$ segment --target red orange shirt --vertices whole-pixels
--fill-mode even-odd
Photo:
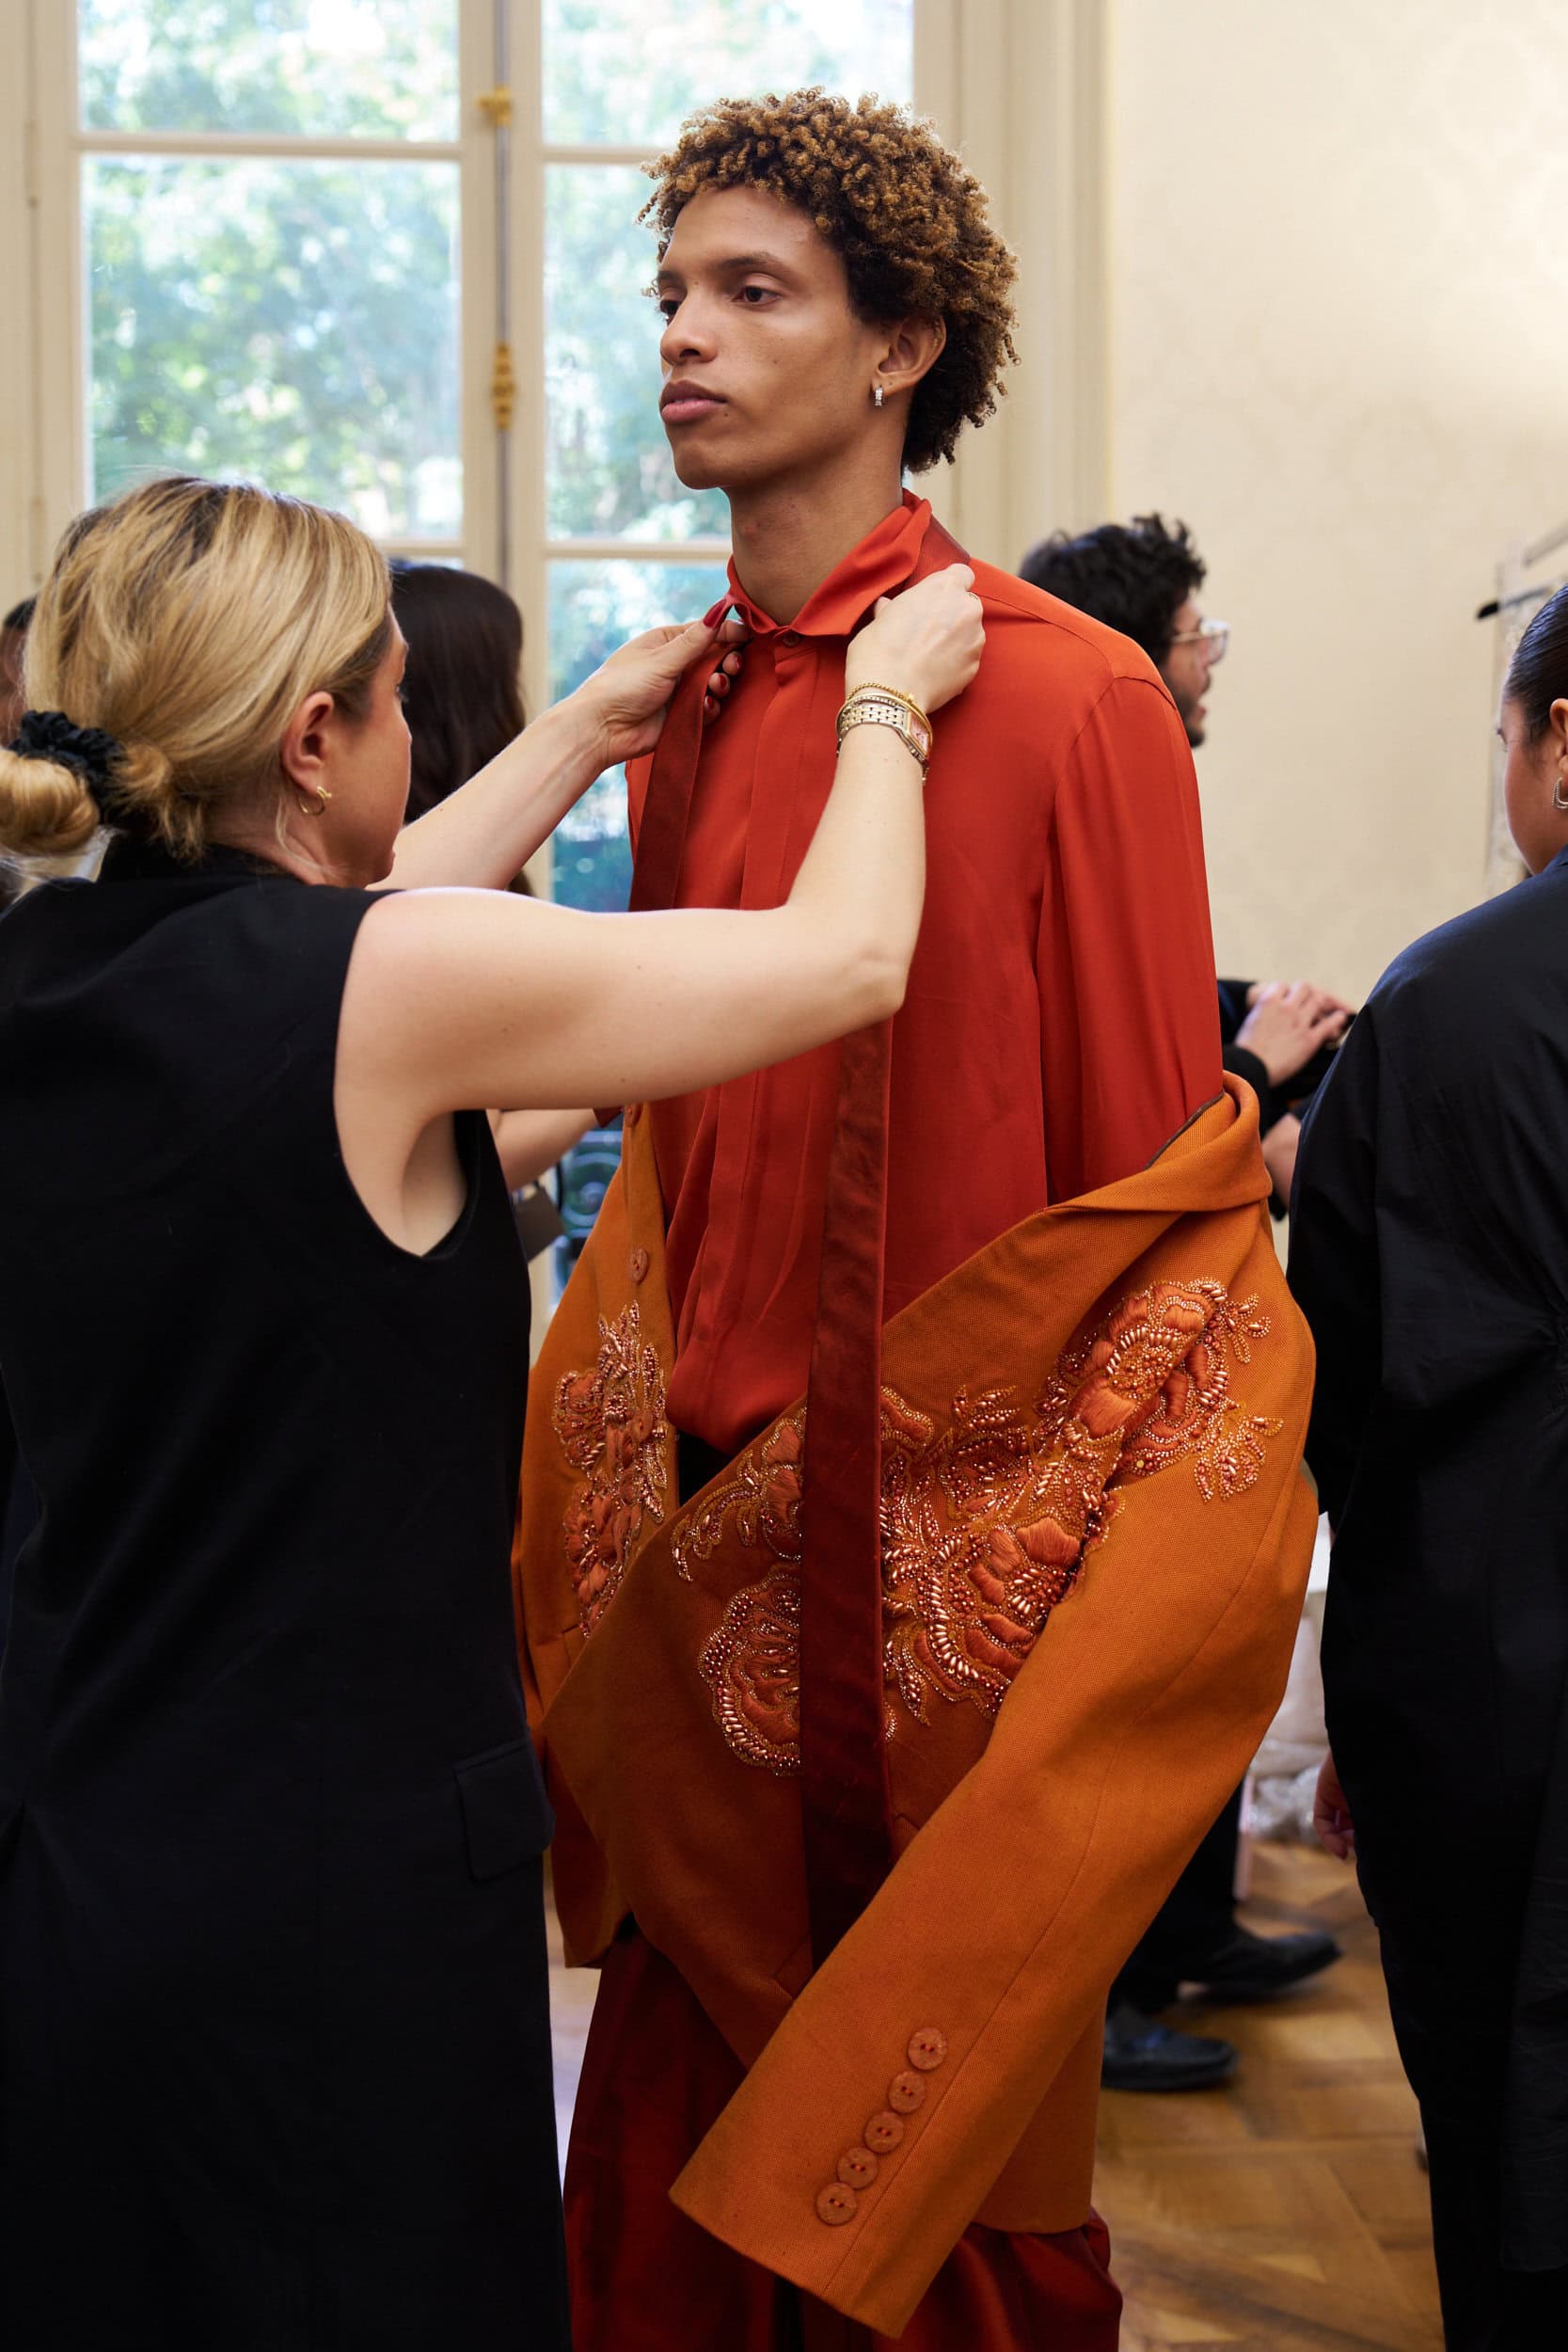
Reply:
[[[976,681],[937,718],[927,804],[928,881],[920,937],[894,1038],[884,1298],[890,1317],[972,1254],[1044,1204],[1092,1189],[1143,1165],[1221,1085],[1217,1004],[1196,781],[1182,727],[1156,671],[1130,642],[1006,573],[975,564],[988,639]],[[816,1311],[819,1248],[839,1054],[836,1043],[724,1086],[655,1105],[650,1119],[668,1225],[668,1262],[678,1351],[668,1407],[675,1424],[728,1454],[804,1392]],[[705,738],[676,894],[679,905],[769,907],[786,897],[831,789],[847,641],[878,598],[910,580],[930,524],[929,503],[909,497],[836,567],[787,627],[756,611],[731,574],[731,597],[755,632],[721,720]],[[650,766],[643,760],[629,774],[634,843]]]

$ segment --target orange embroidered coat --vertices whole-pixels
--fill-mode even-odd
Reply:
[[[1285,1290],[1266,1222],[1254,1098],[1238,1089],[1203,1110],[1148,1169],[1021,1222],[895,1316],[884,1331],[881,1509],[885,1706],[896,1863],[856,1923],[812,1975],[798,1783],[801,1407],[782,1414],[705,1490],[679,1509],[666,1393],[673,1355],[660,1200],[645,1109],[628,1116],[626,1158],[536,1368],[516,1570],[526,1663],[559,1812],[555,1886],[572,1960],[598,1958],[626,1914],[680,1971],[751,2071],[674,2187],[676,2202],[712,2233],[857,2320],[895,2337],[967,2224],[1055,2233],[1083,2222],[1090,2198],[1103,1990],[1245,1768],[1284,1687],[1317,1511],[1299,1466],[1310,1385],[1310,1343]]]

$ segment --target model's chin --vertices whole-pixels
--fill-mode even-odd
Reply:
[[[725,487],[733,469],[721,456],[717,447],[704,447],[705,432],[701,427],[668,434],[674,472],[682,486],[696,491]]]

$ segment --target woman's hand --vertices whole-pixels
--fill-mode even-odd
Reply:
[[[687,669],[704,654],[725,649],[708,682],[707,701],[719,707],[715,691],[720,678],[725,678],[721,693],[729,691],[725,669],[731,649],[745,643],[749,632],[739,620],[730,615],[712,630],[704,621],[656,628],[636,638],[610,658],[570,698],[593,731],[598,755],[597,771],[651,752],[657,742],[669,700]]]
[[[930,714],[964,690],[976,674],[984,646],[983,607],[973,591],[974,572],[961,563],[933,574],[897,596],[879,598],[870,621],[850,643],[846,662],[846,692],[871,682],[896,688]]]
[[[1313,1826],[1319,1841],[1329,1853],[1341,1862],[1354,1859],[1355,1849],[1354,1826],[1337,1772],[1333,1756],[1329,1753],[1321,1768],[1314,1804]]]

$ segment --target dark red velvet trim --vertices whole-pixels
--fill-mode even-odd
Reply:
[[[802,1503],[803,1567],[800,1622],[800,1785],[813,1955],[818,1966],[857,1917],[892,1866],[891,1800],[885,1750],[881,1596],[879,1397],[892,1024],[886,1023],[845,1039],[827,1187],[817,1311],[809,1376]]]

